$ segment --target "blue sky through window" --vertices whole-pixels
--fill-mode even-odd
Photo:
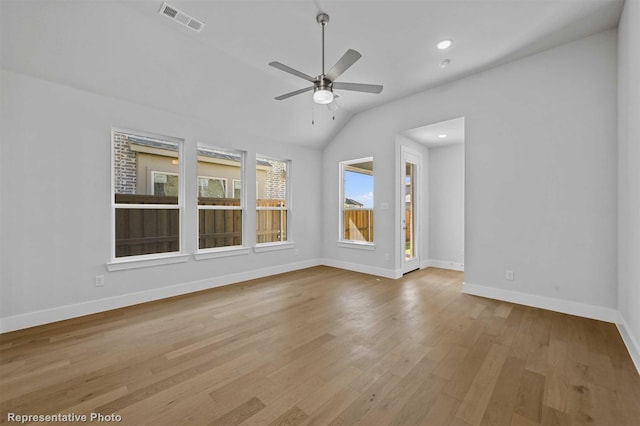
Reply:
[[[349,198],[363,204],[363,208],[373,208],[373,176],[366,174],[349,171],[345,171],[344,176],[344,194],[345,198]]]

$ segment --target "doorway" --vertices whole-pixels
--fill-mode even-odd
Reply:
[[[419,186],[421,181],[420,176],[422,168],[422,158],[419,152],[412,150],[405,146],[401,146],[401,169],[403,172],[401,183],[400,193],[403,194],[401,203],[402,207],[401,220],[401,241],[400,245],[402,253],[402,260],[401,271],[403,275],[414,270],[420,269],[420,198],[420,190]]]
[[[465,161],[465,117],[460,117],[407,130],[397,135],[397,140],[399,144],[397,170],[398,187],[397,234],[399,268],[402,274],[421,268],[436,267],[464,272],[464,205],[465,179],[464,175]]]

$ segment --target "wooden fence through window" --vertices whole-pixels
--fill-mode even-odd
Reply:
[[[162,208],[155,209],[117,208],[115,222],[116,257],[122,257],[155,253],[175,252],[179,250],[179,210]],[[201,209],[198,213],[198,222],[199,228],[198,245],[199,249],[238,245],[242,244],[242,215],[238,199],[222,198],[209,198],[199,197],[199,205],[216,206],[238,206],[238,210]],[[256,243],[287,241],[287,210],[258,210],[256,217]],[[177,197],[130,194],[116,194],[116,204],[177,204]],[[278,200],[262,199],[255,204],[259,207],[279,207],[283,201]]]
[[[281,210],[256,210],[256,244],[265,243],[287,241],[287,210]],[[260,199],[256,200],[256,207],[281,207],[285,205],[282,200],[266,199]]]
[[[351,241],[358,241],[373,242],[373,209],[349,209],[344,211],[344,234],[343,239]]]
[[[234,206],[238,209],[230,210],[219,210],[203,209],[199,210],[198,223],[198,248],[202,249],[242,245],[242,211],[240,207],[240,200],[231,198],[211,198],[199,197],[198,201],[200,206]]]
[[[117,208],[115,212],[115,239],[116,245],[115,249],[116,257],[122,257],[156,253],[173,252],[179,250],[179,210],[161,208],[155,209],[123,208]],[[114,201],[118,204],[177,204],[177,197],[129,194],[116,194]]]

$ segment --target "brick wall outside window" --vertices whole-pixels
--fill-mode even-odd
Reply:
[[[267,160],[271,165],[271,169],[267,172],[265,185],[266,187],[266,199],[285,199],[286,195],[286,162],[276,161],[271,161]]]
[[[128,137],[124,134],[115,132],[114,135],[114,192],[118,194],[136,194],[136,174],[137,154],[130,149]]]

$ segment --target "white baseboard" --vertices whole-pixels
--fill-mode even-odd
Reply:
[[[398,270],[382,268],[366,265],[347,262],[340,261],[333,259],[323,259],[322,264],[328,266],[346,270],[379,276],[392,279],[397,279],[402,277],[402,272]]]
[[[311,267],[323,264],[320,259],[311,259],[309,260],[264,268],[207,279],[185,283],[138,292],[113,297],[89,301],[76,304],[0,318],[0,333],[12,331],[63,320],[97,313],[133,305],[181,295],[249,280]]]
[[[421,265],[420,264],[421,269],[432,267],[457,271],[464,271],[464,264],[455,262],[441,260],[433,259],[422,260]]]
[[[616,309],[548,297],[535,295],[514,291],[480,285],[464,282],[462,292],[467,294],[485,297],[549,310],[574,315],[603,321],[613,323],[617,323],[619,319],[619,315]]]
[[[623,315],[619,312],[619,317],[616,325],[625,344],[632,360],[639,374],[640,374],[640,345],[631,332],[629,327]]]

